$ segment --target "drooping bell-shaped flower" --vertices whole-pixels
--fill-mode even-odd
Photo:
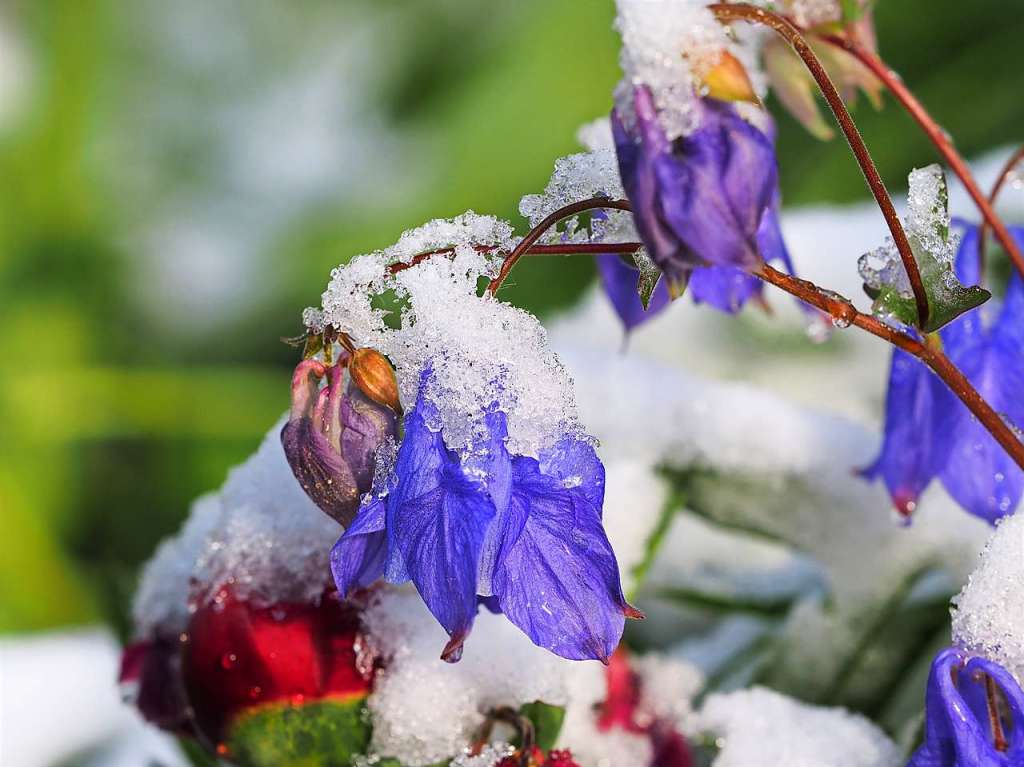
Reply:
[[[616,110],[612,115],[612,126],[623,186],[632,204],[635,223],[648,252],[678,292],[686,284],[695,268],[706,266],[723,266],[749,270],[763,261],[757,235],[765,213],[771,205],[777,189],[777,166],[771,138],[745,119],[732,104],[709,98],[695,99],[698,126],[693,132],[671,141],[660,124],[652,93],[643,85],[633,89],[634,116],[629,126]]]
[[[591,444],[569,435],[536,458],[508,454],[504,413],[491,408],[482,415],[480,442],[458,451],[446,446],[442,432],[434,429],[436,406],[425,394],[431,375],[429,366],[424,372],[415,409],[404,417],[404,436],[391,474],[366,497],[353,524],[346,530],[332,551],[332,568],[339,591],[344,595],[383,576],[394,583],[412,580],[426,605],[451,637],[441,657],[457,662],[481,602],[506,616],[540,646],[568,659],[607,659],[619,643],[625,617],[638,615],[623,598],[616,559],[601,524],[605,472]]]
[[[396,435],[396,416],[393,409],[367,396],[354,377],[345,389],[345,359],[331,367],[313,358],[299,362],[292,377],[292,402],[289,418],[281,433],[284,452],[295,476],[309,497],[326,513],[343,525],[351,524],[359,505],[359,497],[371,488],[376,450],[385,439]],[[326,385],[321,389],[320,383],[325,377]]]
[[[646,308],[642,303],[638,290],[639,271],[614,254],[597,256],[597,264],[602,286],[627,334],[640,325],[656,316],[669,304],[670,298],[666,279],[659,280],[651,293]],[[761,297],[764,283],[741,268],[729,266],[704,266],[695,268],[691,273],[687,291],[696,304],[705,304],[725,313],[737,314],[751,298]],[[775,200],[764,213],[756,237],[759,250],[765,262],[779,262],[790,274],[794,272],[790,256],[782,236],[778,212],[778,194]]]
[[[932,665],[926,692],[926,718],[924,742],[912,756],[907,767],[1009,767],[1024,764],[1024,694],[1014,677],[998,664],[981,657],[972,657],[962,650],[951,648],[938,653]]]
[[[919,496],[934,477],[940,479],[949,494],[967,511],[992,523],[1015,510],[1024,492],[1024,472],[954,395],[919,360],[898,349],[893,352],[886,404],[885,434],[881,451],[875,462],[861,473],[868,479],[883,478],[897,511],[907,517],[913,512]],[[945,352],[995,410],[1019,427],[1024,419],[1024,329],[1024,281],[1014,273],[1009,282],[1000,309],[994,318],[985,318],[985,308],[965,313],[938,331]],[[956,259],[957,276],[963,284],[975,284],[979,278],[978,229],[968,225]],[[1013,236],[1024,243],[1024,230],[1014,229]]]

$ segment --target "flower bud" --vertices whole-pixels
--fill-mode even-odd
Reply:
[[[363,703],[371,688],[374,661],[365,650],[358,614],[351,604],[341,602],[334,591],[325,593],[318,604],[278,604],[258,609],[225,589],[209,604],[198,609],[192,617],[182,649],[181,668],[195,728],[208,744],[216,744],[217,753],[244,767],[335,764],[348,764],[353,755],[364,752],[369,738],[369,726],[363,714]]]
[[[289,419],[281,431],[281,438],[285,454],[295,476],[308,496],[327,514],[346,527],[350,524],[358,508],[360,496],[371,489],[375,452],[385,438],[396,434],[396,417],[394,411],[368,398],[354,378],[346,393],[343,388],[344,368],[340,365],[328,367],[318,360],[304,360],[296,367],[292,381],[292,404]],[[320,389],[320,380],[326,376],[327,385]]]
[[[374,349],[360,348],[353,351],[349,363],[349,369],[352,379],[362,392],[372,401],[390,408],[397,414],[402,412],[395,373],[387,359]]]
[[[702,76],[702,80],[707,89],[707,96],[725,101],[745,101],[759,104],[759,100],[744,66],[736,57],[727,52],[723,52],[718,62]]]

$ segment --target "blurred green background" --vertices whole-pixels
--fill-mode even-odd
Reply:
[[[227,468],[247,455],[287,405],[289,369],[297,354],[277,338],[298,333],[301,308],[317,302],[332,267],[352,255],[388,245],[410,225],[471,209],[515,218],[519,196],[542,189],[556,157],[576,150],[575,128],[608,110],[618,73],[611,1],[523,0],[514,3],[402,0],[218,0],[9,0],[0,7],[0,512],[0,632],[17,632],[105,619],[123,632],[137,569],[161,538],[178,528],[193,497],[219,485]],[[876,14],[882,51],[969,156],[1024,138],[1019,68],[1010,66],[1024,37],[1024,17],[1003,0],[937,4],[928,0],[882,0]],[[818,144],[774,107],[780,123],[779,151],[786,205],[861,199],[864,185],[843,143]],[[933,151],[891,100],[879,114],[863,104],[855,114],[886,180],[898,188],[910,167],[933,161]],[[531,259],[518,269],[507,297],[544,315],[573,302],[593,277],[589,262]]]

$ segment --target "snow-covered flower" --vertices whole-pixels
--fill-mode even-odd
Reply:
[[[568,435],[535,457],[509,454],[505,413],[494,407],[481,408],[481,438],[461,449],[450,449],[439,429],[437,406],[427,395],[434,374],[430,366],[422,373],[417,404],[404,420],[404,434],[393,469],[364,501],[353,524],[344,532],[331,554],[332,568],[339,591],[345,595],[382,577],[395,584],[411,580],[434,616],[451,637],[441,656],[452,663],[459,659],[481,602],[504,615],[539,645],[564,658],[608,660],[620,640],[625,616],[638,616],[623,597],[617,562],[601,523],[605,471],[592,446],[578,436]]]
[[[295,476],[309,497],[326,513],[343,525],[350,524],[358,508],[360,496],[371,488],[375,454],[382,441],[396,435],[396,415],[390,407],[374,401],[361,390],[358,381],[353,378],[345,391],[345,364],[348,360],[347,354],[340,364],[329,366],[315,359],[304,360],[295,368],[291,388],[291,409],[289,417],[280,434],[285,454]],[[325,378],[327,384],[320,389],[320,381]],[[387,366],[381,356],[379,364]],[[393,376],[388,366],[387,373]]]
[[[211,602],[197,607],[181,637],[144,639],[125,649],[120,682],[145,718],[164,729],[218,745],[218,753],[238,764],[255,767],[325,756],[342,763],[366,747],[370,730],[360,712],[370,690],[374,668],[372,656],[361,651],[364,645],[358,609],[351,603],[343,603],[331,589],[316,604],[283,602],[261,607],[239,598],[230,587],[224,587]]]
[[[635,125],[631,130],[618,112],[613,113],[612,121],[623,185],[633,206],[636,225],[651,256],[672,284],[683,288],[695,268],[709,266],[751,269],[773,254],[762,254],[758,234],[775,196],[778,180],[773,146],[770,137],[740,116],[733,105],[711,99],[700,99],[696,108],[701,118],[700,126],[690,134],[671,142],[659,122],[653,94],[643,85],[634,90]]]
[[[1008,767],[1024,763],[1024,693],[1010,674],[998,664],[981,657],[973,657],[960,649],[950,648],[940,652],[933,662],[927,685],[926,700],[926,724],[924,742],[911,758],[907,767]]]
[[[948,492],[966,511],[992,522],[1014,511],[1024,492],[1024,474],[992,436],[924,365],[903,350],[893,350],[886,406],[885,436],[879,456],[863,473],[868,479],[883,478],[897,511],[907,517],[915,510],[917,499],[933,478],[939,478]],[[1019,395],[1024,386],[1024,282],[1014,273],[1008,284],[1001,309],[993,321],[986,321],[983,309],[963,314],[938,331],[945,353],[961,369],[978,391],[997,411],[1004,414],[1016,425],[1024,424],[1024,402]],[[978,228],[967,225],[956,259],[956,276],[963,284],[975,284],[979,279]],[[1011,229],[1018,241],[1024,243],[1024,229]]]

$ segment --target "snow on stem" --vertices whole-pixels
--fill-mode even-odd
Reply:
[[[786,18],[759,7],[744,3],[717,3],[707,6],[721,22],[744,21],[769,27],[787,41],[804,63],[816,82],[845,136],[890,230],[893,241],[899,253],[914,295],[920,326],[927,321],[929,310],[927,297],[921,276],[907,237],[885,185],[846,106],[824,68],[798,28]]]
[[[847,36],[830,35],[823,38],[826,42],[845,51],[854,57],[877,77],[921,128],[954,173],[958,177],[983,217],[979,246],[983,251],[987,230],[991,228],[999,242],[1006,251],[1018,272],[1024,277],[1024,255],[994,208],[994,200],[1005,177],[1014,166],[1024,158],[1024,149],[1019,150],[1005,168],[991,195],[987,199],[974,178],[967,164],[955,148],[948,134],[933,118],[896,73],[877,55]]]

